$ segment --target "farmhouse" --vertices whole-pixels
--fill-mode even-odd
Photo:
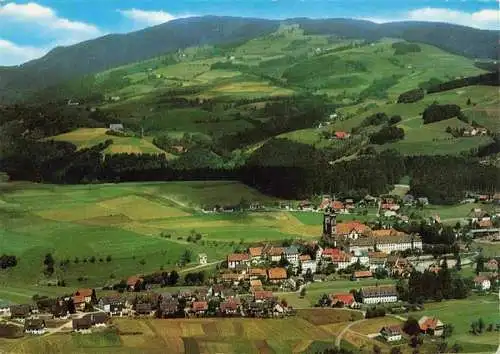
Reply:
[[[490,271],[498,271],[499,265],[497,260],[495,259],[491,259],[485,264],[485,268]]]
[[[366,279],[374,277],[371,271],[355,271],[353,274],[353,278],[357,280],[358,279]]]
[[[330,294],[329,297],[331,301],[332,306],[338,306],[340,305],[349,307],[353,305],[355,301],[353,294],[347,293],[341,293],[337,294]]]
[[[97,305],[98,307],[108,314],[112,316],[122,316],[124,311],[125,305],[124,301],[122,300],[118,297],[108,296],[109,297],[104,297],[100,299]]]
[[[91,330],[92,324],[91,319],[88,317],[82,317],[84,318],[74,319],[72,321],[72,325],[73,331],[81,333],[90,333],[90,328]]]
[[[233,253],[235,254],[228,255],[227,260],[228,264],[228,268],[233,269],[234,269],[240,266],[248,264],[249,260],[250,259],[248,254],[246,253]]]
[[[387,254],[383,252],[368,252],[369,263],[369,267],[371,271],[373,271],[381,267],[385,267],[387,262],[388,254]]]
[[[287,272],[285,268],[275,267],[277,268],[272,268],[268,269],[268,278],[271,283],[277,284],[287,279]]]
[[[400,327],[401,326],[385,326],[380,330],[380,334],[387,342],[391,342],[400,341],[402,338],[402,331]]]
[[[219,307],[220,308],[220,312],[227,315],[234,315],[238,313],[238,310],[240,305],[238,301],[232,299],[222,302]]]
[[[256,291],[254,294],[254,301],[258,303],[259,302],[263,302],[272,300],[274,297],[272,291]]]
[[[208,263],[207,256],[205,253],[202,253],[198,254],[198,263],[201,265],[206,265]]]
[[[197,315],[203,315],[208,309],[208,303],[205,301],[196,301],[192,303],[192,311]]]
[[[350,137],[350,134],[346,132],[342,131],[336,131],[334,134],[335,138],[341,140],[342,140],[346,139]]]
[[[153,311],[151,303],[145,302],[147,303],[140,303],[136,304],[135,309],[136,316],[137,315],[144,315],[149,316],[151,315]]]
[[[138,276],[130,276],[127,280],[127,286],[128,290],[133,291],[135,290],[135,287],[143,282],[143,278],[142,278]]]
[[[25,322],[24,329],[25,333],[32,334],[41,335],[45,333],[47,331],[45,321],[40,319],[27,319]]]
[[[114,132],[122,132],[124,129],[123,124],[110,124],[109,126],[109,130],[113,131]]]
[[[266,269],[260,268],[251,268],[249,271],[250,280],[251,279],[256,279],[260,278],[267,279],[267,273]]]
[[[280,262],[284,254],[284,248],[280,247],[272,247],[269,251],[268,253],[270,261],[273,262]]]
[[[421,331],[424,333],[435,336],[442,336],[443,334],[444,328],[444,324],[437,318],[433,317],[423,316],[423,317],[419,319],[418,323]]]
[[[20,305],[14,305],[10,307],[11,320],[12,319],[24,319],[28,317],[31,313],[31,306],[28,304],[24,304]]]
[[[365,287],[361,288],[361,296],[363,304],[369,304],[388,303],[397,302],[398,300],[397,291],[395,285],[386,285],[382,286],[373,286]]]
[[[474,278],[474,283],[477,289],[478,288],[480,290],[489,290],[491,287],[491,282],[489,278],[485,276],[481,275],[479,275]]]
[[[249,253],[252,261],[259,262],[262,260],[263,248],[264,247],[250,247],[249,249]]]

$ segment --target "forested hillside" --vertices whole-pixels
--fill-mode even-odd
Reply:
[[[282,21],[245,18],[207,16],[180,19],[132,33],[121,35],[110,35],[71,46],[56,48],[42,58],[17,67],[7,68],[0,68],[0,101],[24,98],[27,93],[82,75],[94,73],[121,65],[131,63],[192,46],[222,44],[243,42],[276,31]],[[378,24],[366,21],[343,19],[312,20],[299,18],[284,21],[287,25],[297,24],[309,35],[327,35],[342,38],[376,41],[386,37],[397,38],[429,44],[450,52],[472,58],[498,58],[498,31],[487,31],[449,24],[414,22],[405,22]]]

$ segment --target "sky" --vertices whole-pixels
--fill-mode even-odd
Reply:
[[[353,18],[370,20],[378,23],[408,20],[448,22],[483,29],[500,29],[499,18],[499,0],[32,0],[28,1],[16,0],[0,0],[0,66],[18,65],[27,61],[41,57],[56,46],[66,46],[112,33],[126,33],[180,18],[193,16],[216,15],[253,17],[273,19],[282,19],[296,17],[325,18]]]

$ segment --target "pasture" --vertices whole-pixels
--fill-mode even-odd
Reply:
[[[25,301],[36,293],[51,295],[56,292],[63,293],[80,286],[101,286],[116,282],[130,275],[175,268],[182,255],[189,249],[191,256],[191,267],[197,263],[197,253],[207,253],[209,262],[218,261],[244,244],[298,238],[315,238],[321,233],[321,224],[313,225],[302,222],[290,213],[284,212],[233,213],[216,214],[200,212],[202,207],[212,208],[216,205],[236,205],[243,199],[265,205],[273,205],[277,201],[237,182],[225,181],[209,182],[135,183],[61,186],[26,183],[11,183],[0,185],[0,248],[4,253],[16,255],[19,260],[17,267],[0,272],[0,299],[15,301]],[[49,278],[44,275],[43,259],[48,252],[55,258],[55,271]],[[67,288],[46,287],[48,280],[65,279]],[[201,239],[195,242],[187,240],[195,233],[201,234]]]
[[[471,323],[481,318],[487,325],[491,323],[499,323],[498,318],[498,296],[494,295],[482,296],[477,295],[463,300],[451,300],[426,304],[424,311],[408,315],[418,318],[423,315],[438,317],[443,323],[451,323],[454,327],[452,336],[448,339],[448,343],[458,343],[463,347],[465,352],[494,352],[498,346],[498,332],[486,332],[480,335],[474,335],[469,332]]]
[[[139,154],[143,153],[152,154],[163,154],[167,156],[167,158],[172,158],[175,156],[166,152],[153,145],[150,141],[136,137],[121,137],[106,134],[107,128],[81,128],[49,138],[56,141],[66,141],[72,143],[77,146],[78,149],[89,148],[98,144],[103,143],[107,140],[112,140],[114,143],[104,150],[104,154],[131,153],[135,153]]]

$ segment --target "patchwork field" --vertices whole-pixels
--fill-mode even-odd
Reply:
[[[108,154],[125,153],[134,153],[163,154],[172,159],[174,155],[165,152],[154,145],[148,140],[135,137],[120,137],[106,134],[107,128],[80,128],[71,132],[58,135],[50,138],[57,141],[65,141],[70,142],[77,146],[79,149],[91,147],[111,139],[114,143],[104,150],[104,153]]]
[[[188,249],[191,254],[191,262],[196,265],[198,253],[207,253],[209,262],[221,260],[242,243],[248,243],[299,238],[318,237],[321,226],[304,223],[288,212],[206,214],[200,211],[202,206],[211,208],[216,205],[236,205],[243,199],[271,206],[277,201],[239,183],[230,181],[220,182],[135,183],[65,186],[46,185],[26,183],[12,183],[0,185],[0,248],[3,253],[16,255],[19,259],[18,265],[14,268],[0,272],[0,300],[25,301],[35,294],[52,294],[56,291],[65,292],[82,285],[103,286],[133,274],[173,268]],[[43,273],[43,259],[50,252],[56,260],[55,273],[47,278]],[[65,279],[67,289],[44,286],[48,280]],[[196,242],[188,242],[188,238],[195,233],[202,234],[202,239]]]

